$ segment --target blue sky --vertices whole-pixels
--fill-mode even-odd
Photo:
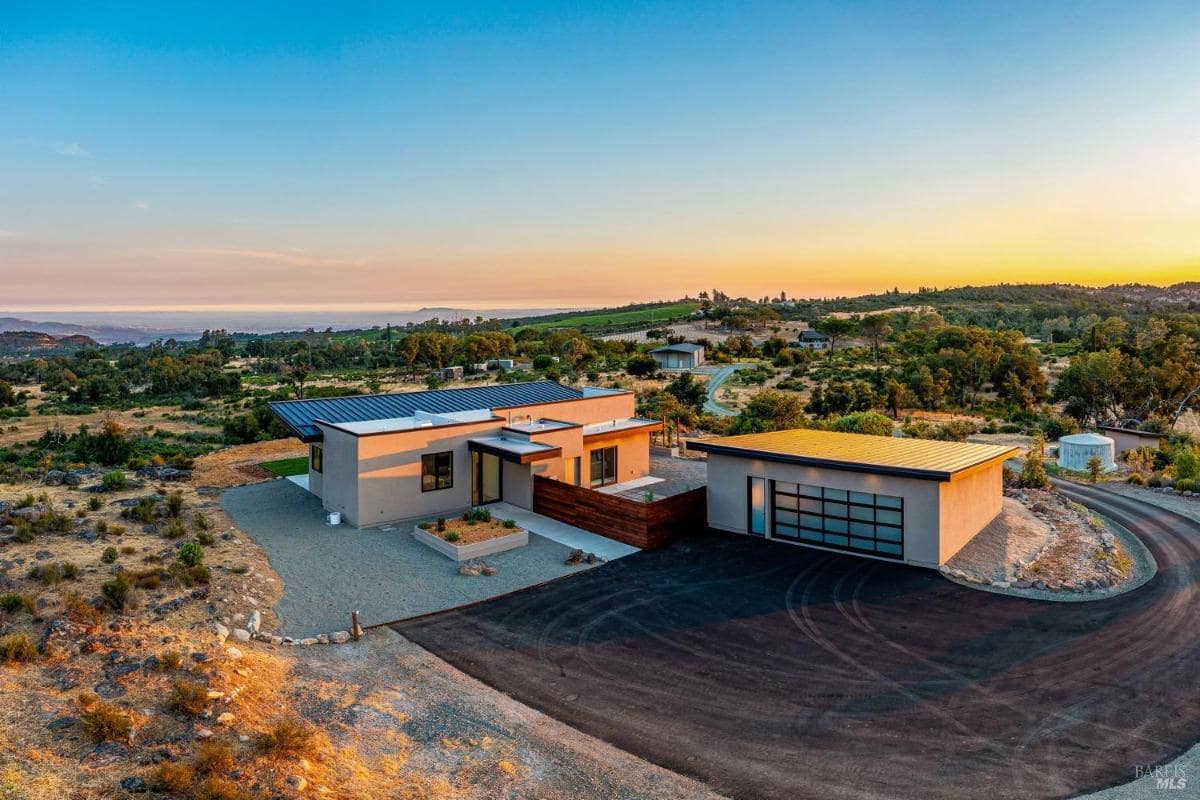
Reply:
[[[0,269],[24,305],[425,303],[434,301],[590,303],[679,295],[715,285],[746,293],[828,294],[906,285],[1050,279],[1102,282],[1134,272],[1161,283],[1200,269],[1200,3],[629,3],[239,4],[223,11],[180,3],[5,4],[0,55]]]

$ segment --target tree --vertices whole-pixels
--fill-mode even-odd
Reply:
[[[910,403],[908,388],[894,377],[889,377],[886,381],[884,387],[884,402],[887,408],[894,418],[899,418],[901,409],[905,408]]]
[[[1050,487],[1050,480],[1045,470],[1043,456],[1045,441],[1041,434],[1037,434],[1026,455],[1020,478],[1020,485],[1025,488],[1045,489]]]
[[[830,337],[830,345],[829,354],[831,358],[839,340],[857,333],[861,327],[856,319],[830,316],[819,320],[812,325],[813,329]]]
[[[894,428],[894,422],[886,416],[874,411],[858,412],[836,418],[830,425],[830,430],[882,436],[891,436]]]
[[[665,391],[674,396],[680,403],[691,408],[698,410],[702,407],[706,397],[706,388],[701,384],[696,382],[691,373],[685,372],[679,374],[665,387]]]
[[[16,395],[11,384],[5,381],[0,380],[0,407],[6,407],[16,404]]]
[[[806,427],[808,421],[804,413],[802,401],[797,394],[771,389],[765,389],[752,396],[730,427],[730,433],[735,434],[776,431]]]
[[[881,313],[864,316],[861,322],[862,333],[870,339],[872,344],[873,359],[877,362],[878,360],[881,341],[885,339],[891,332],[890,322],[891,314]]]
[[[1097,455],[1093,455],[1088,459],[1087,466],[1088,475],[1090,483],[1098,483],[1103,472],[1103,460]]]
[[[644,354],[632,356],[626,363],[625,369],[628,374],[635,377],[646,377],[652,375],[658,371],[658,365],[654,358]]]

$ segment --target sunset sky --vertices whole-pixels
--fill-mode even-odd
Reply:
[[[177,305],[588,305],[679,296],[715,286],[733,294],[812,296],[996,281],[1152,282],[1200,279],[1200,2],[734,2],[460,3],[445,1],[356,8],[344,3],[230,4],[228,13],[180,3],[4,3],[0,38],[0,310]]]

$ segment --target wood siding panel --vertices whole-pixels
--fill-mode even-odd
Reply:
[[[705,527],[706,489],[702,487],[688,492],[645,503],[541,477],[534,477],[533,511],[566,523],[642,549],[652,549],[661,547],[682,536]]]

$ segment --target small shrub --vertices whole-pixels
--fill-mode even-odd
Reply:
[[[128,482],[124,471],[120,470],[113,470],[103,474],[101,478],[101,484],[105,491],[121,491],[128,488]]]
[[[180,680],[173,683],[168,704],[173,711],[193,717],[198,717],[207,709],[209,702],[207,689],[198,683],[191,681]]]
[[[185,565],[189,567],[197,566],[203,563],[204,557],[203,547],[198,542],[187,542],[180,548],[178,556],[179,560]]]
[[[96,701],[94,706],[82,716],[83,731],[88,738],[95,742],[112,741],[128,741],[132,728],[132,720],[126,715],[113,706],[102,701]]]
[[[504,528],[509,529],[513,529],[517,527],[516,521],[512,519],[505,519],[502,524]]]
[[[206,516],[199,513],[196,513],[193,518],[193,526],[196,531],[207,531],[211,529],[211,524]]]
[[[248,564],[237,564],[229,570],[234,574],[241,575],[247,574],[252,570]]]
[[[186,530],[181,520],[177,518],[171,518],[167,523],[163,529],[162,535],[166,538],[172,540],[180,538],[186,534]]]
[[[150,591],[156,590],[160,588],[162,575],[160,570],[156,568],[132,573],[134,586],[139,589]]]
[[[1175,484],[1175,490],[1180,493],[1196,490],[1197,482],[1192,479],[1185,478],[1183,479],[1178,479]]]
[[[81,507],[75,510],[75,516],[80,519],[86,518],[88,514],[88,509]]]
[[[131,545],[124,545],[119,548],[119,552],[123,555],[132,555],[137,552],[137,548]]]
[[[76,592],[71,592],[64,599],[64,609],[68,618],[77,623],[91,627],[98,625],[102,616],[100,610],[86,600]]]
[[[445,518],[439,517],[436,522],[436,530],[441,533],[445,532],[446,528],[446,522]]]
[[[148,783],[151,790],[158,792],[177,792],[183,794],[189,793],[195,786],[195,771],[190,765],[176,762],[168,762],[161,764]]]
[[[112,546],[109,546],[104,549],[101,556],[101,560],[103,563],[110,564],[116,562],[118,558],[118,552],[116,548]]]
[[[118,537],[122,535],[126,532],[126,528],[124,525],[116,524],[110,524],[108,527],[108,533]]]
[[[60,568],[64,580],[76,580],[79,575],[79,567],[73,562],[62,562]]]
[[[97,533],[103,535],[107,533],[109,529],[109,523],[105,520],[98,520],[95,524],[95,529]]]
[[[14,503],[14,507],[18,509],[33,507],[37,501],[35,497],[32,493],[28,493]]]
[[[1098,483],[1103,473],[1103,461],[1099,456],[1093,455],[1088,459],[1087,466],[1087,472],[1090,483]]]
[[[102,509],[103,505],[103,501],[97,496],[93,495],[88,499],[87,504],[88,509],[92,511],[98,511]]]
[[[184,504],[184,499],[181,492],[176,491],[168,495],[166,503],[167,514],[171,517],[176,519],[180,517]]]
[[[0,595],[0,609],[9,614],[13,614],[22,610],[33,613],[34,609],[33,601],[29,597],[13,592],[7,592]]]
[[[1127,480],[1128,483],[1141,486],[1145,486],[1147,482],[1146,478],[1144,476],[1135,473],[1130,475]]]
[[[198,748],[194,765],[196,771],[205,774],[221,774],[229,772],[234,767],[234,752],[231,744],[223,741],[210,740],[201,743]]]
[[[294,717],[286,717],[275,722],[268,731],[258,735],[256,742],[257,749],[262,753],[277,756],[301,756],[306,753],[310,745],[312,737],[312,732],[306,724]]]
[[[183,663],[183,656],[181,652],[177,650],[170,650],[162,653],[159,657],[159,667],[160,671],[172,671],[180,669]]]
[[[45,585],[50,586],[58,584],[62,578],[59,566],[52,563],[47,565],[34,566],[30,571],[28,576],[32,579],[39,580]]]
[[[1147,482],[1148,486],[1152,488],[1160,488],[1163,484],[1162,480],[1161,475],[1155,474],[1150,477]]]
[[[126,573],[120,572],[115,578],[102,584],[101,592],[106,603],[116,610],[120,611],[132,606],[134,598],[132,582]]]
[[[21,518],[17,518],[14,523],[14,535],[17,542],[24,543],[29,543],[35,540],[35,532],[33,526],[27,519]]]
[[[203,531],[197,531],[195,535],[195,539],[197,543],[203,546],[213,546],[215,543],[215,539],[211,532],[205,530]]]
[[[201,564],[190,567],[179,561],[170,564],[168,572],[181,586],[190,587],[197,584],[208,584],[211,579],[211,573],[208,567]]]
[[[8,663],[22,663],[35,661],[37,655],[37,648],[25,633],[16,633],[0,636],[0,658]]]
[[[450,530],[443,533],[443,539],[448,542],[452,543],[456,542],[460,539],[460,535],[456,531]]]

